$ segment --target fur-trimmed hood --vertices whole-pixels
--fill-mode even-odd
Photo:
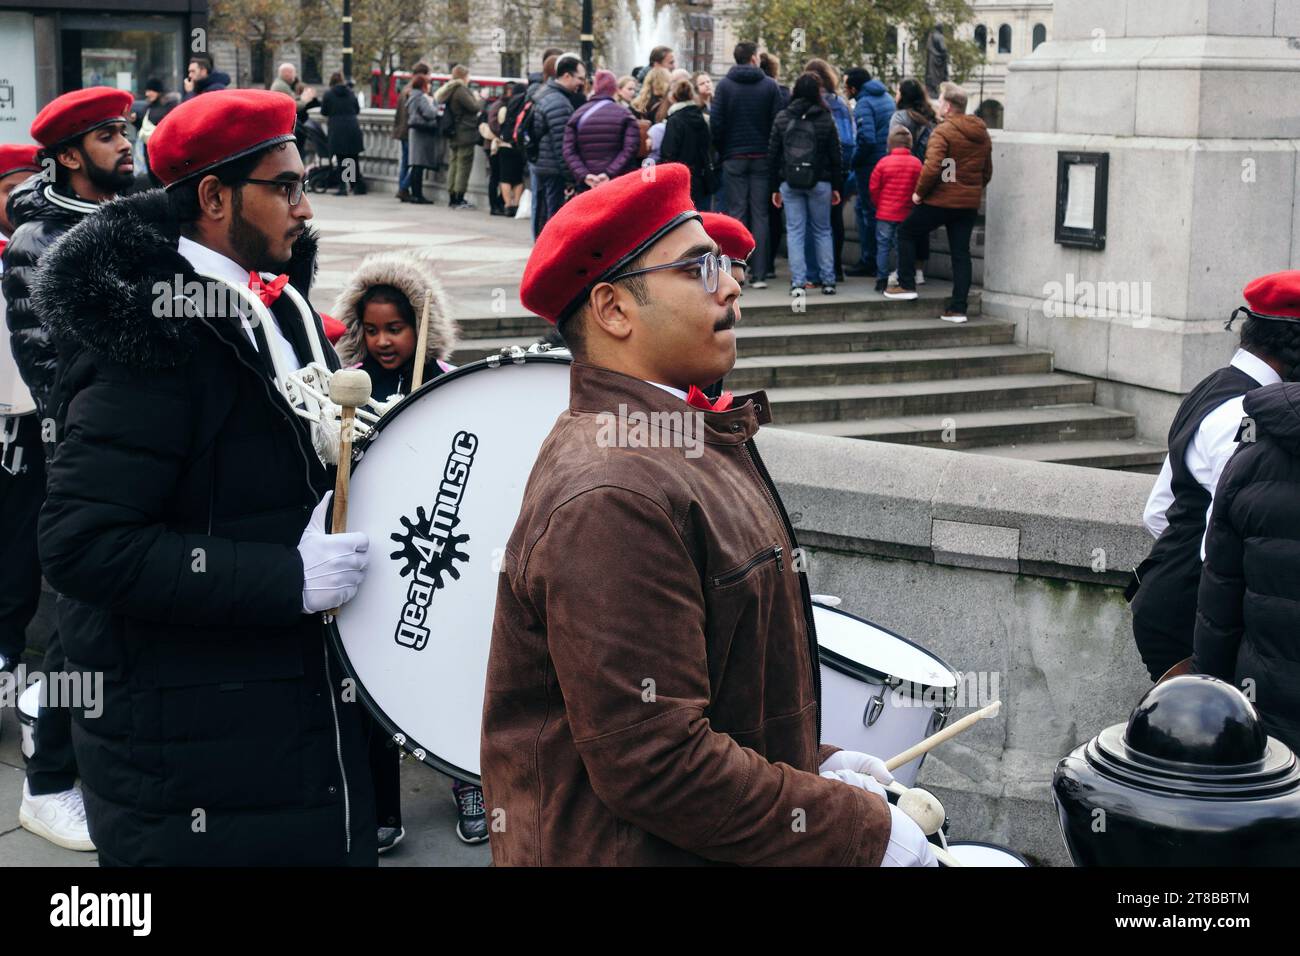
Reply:
[[[104,356],[123,366],[145,370],[172,367],[184,362],[193,348],[196,319],[182,314],[157,315],[158,284],[173,286],[179,274],[185,282],[200,281],[191,264],[176,250],[181,232],[163,189],[156,189],[107,202],[60,238],[45,254],[33,285],[32,300],[39,315],[56,337]],[[294,244],[292,260],[286,270],[292,284],[306,299],[315,271],[317,237],[310,226]]]
[[[346,286],[336,300],[330,313],[333,318],[343,323],[346,330],[336,343],[336,349],[344,367],[364,361],[368,356],[357,306],[366,289],[376,285],[391,285],[403,293],[411,304],[417,323],[421,317],[426,290],[431,291],[428,336],[424,361],[426,366],[437,360],[447,360],[458,345],[458,328],[451,316],[450,304],[429,257],[412,251],[378,253],[367,256],[349,278]]]

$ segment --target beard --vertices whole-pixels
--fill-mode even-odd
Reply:
[[[280,273],[289,260],[277,260],[271,256],[268,238],[264,233],[242,216],[241,188],[233,192],[231,220],[228,231],[228,238],[231,246],[238,254],[240,261],[247,262],[254,271]]]
[[[116,194],[129,188],[134,183],[134,172],[119,171],[116,164],[108,168],[101,167],[92,161],[88,155],[82,152],[82,156],[87,177],[96,188],[104,192]]]

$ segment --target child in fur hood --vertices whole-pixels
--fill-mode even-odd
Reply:
[[[370,375],[373,395],[384,400],[411,392],[419,325],[426,293],[430,293],[429,323],[422,381],[426,382],[455,367],[446,362],[458,343],[458,329],[451,316],[449,303],[430,259],[413,251],[374,253],[363,260],[334,304],[333,315],[346,329],[335,346],[344,367],[359,367]],[[389,747],[372,748],[371,761],[379,820],[379,851],[382,855],[404,837],[400,814],[400,795],[397,757]],[[465,843],[481,843],[489,839],[481,787],[453,780],[452,789],[457,808],[457,836]]]
[[[457,326],[451,317],[449,303],[430,260],[416,253],[405,251],[373,254],[365,258],[333,305],[332,314],[346,329],[335,346],[344,367],[359,367],[370,375],[373,395],[382,400],[409,393],[413,376],[419,324],[427,291],[431,293],[427,344],[423,362],[422,380],[426,382],[455,367],[445,361],[457,347]]]

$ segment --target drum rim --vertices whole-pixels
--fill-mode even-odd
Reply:
[[[1016,851],[1006,846],[985,841],[971,840],[957,840],[955,841],[948,841],[947,847],[950,851],[953,846],[974,846],[995,849],[1007,854],[1017,859],[1027,868],[1033,868],[1029,861],[1023,856]]]
[[[818,642],[819,658],[831,668],[847,676],[859,679],[868,678],[867,682],[881,684],[893,688],[908,682],[915,688],[943,690],[946,698],[949,694],[955,697],[956,688],[960,683],[960,673],[937,654],[900,634],[846,611],[823,605],[814,604],[814,608],[844,616],[882,632],[912,647],[936,661],[947,671],[953,675],[954,685],[948,688],[911,681],[886,673],[868,665],[845,657]]]
[[[373,718],[399,748],[414,756],[417,749],[424,752],[421,762],[447,775],[467,783],[481,785],[481,775],[462,768],[436,755],[388,717],[370,695],[348,656],[335,616],[328,616],[326,632],[347,677],[353,681],[360,701]],[[414,400],[456,379],[485,370],[496,370],[508,364],[523,365],[541,362],[571,366],[573,360],[568,350],[558,350],[502,356],[498,355],[485,357],[434,377],[406,396],[377,421],[361,445],[351,467],[353,475],[365,457],[365,451],[392,420],[406,408],[415,405]],[[327,533],[332,522],[332,511],[326,514]],[[406,743],[397,744],[396,738],[400,733]]]

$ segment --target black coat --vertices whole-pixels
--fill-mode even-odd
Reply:
[[[343,675],[317,616],[301,613],[302,563],[295,546],[328,479],[312,448],[310,433],[273,388],[263,362],[236,320],[213,315],[184,315],[168,293],[175,277],[201,282],[176,247],[178,229],[161,190],[112,202],[72,231],[46,257],[32,296],[61,350],[67,410],[38,528],[42,568],[60,597],[59,628],[72,672],[103,673],[102,715],[74,709],[74,739],[92,837],[107,857],[130,864],[373,864],[376,859],[373,799],[366,756],[371,723],[360,707],[337,694]],[[287,338],[306,355],[304,326],[285,295],[273,310]],[[310,275],[315,240],[298,243],[291,277]]]
[[[711,147],[708,123],[698,105],[693,103],[679,108],[670,108],[660,149],[660,162],[681,162],[690,169],[692,199],[698,208],[707,208],[708,200],[714,190],[712,171]]]
[[[321,115],[328,118],[328,147],[331,154],[337,157],[357,156],[364,151],[364,141],[358,118],[360,110],[355,95],[345,84],[339,84],[329,88],[321,99]]]
[[[842,153],[837,129],[830,111],[821,103],[811,103],[801,99],[796,99],[778,113],[772,127],[768,155],[771,192],[777,192],[784,177],[784,139],[787,128],[794,119],[805,116],[813,123],[816,137],[815,175],[818,182],[829,181],[833,191],[843,191]]]
[[[52,408],[58,368],[57,350],[32,306],[30,292],[37,265],[57,239],[98,208],[96,204],[74,197],[45,182],[37,175],[13,191],[8,202],[8,213],[16,228],[4,252],[4,273],[0,283],[7,304],[6,319],[11,337],[10,342],[19,373],[33,396],[39,414],[43,419]]]
[[[1254,436],[1246,435],[1222,473],[1216,492],[1206,540],[1206,556],[1197,597],[1194,664],[1197,670],[1237,684],[1253,681],[1253,697],[1267,730],[1300,753],[1300,383],[1277,383],[1246,393],[1244,401],[1247,428],[1254,428]]]

